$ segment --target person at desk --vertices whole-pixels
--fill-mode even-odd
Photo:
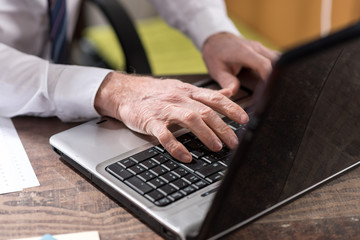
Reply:
[[[154,135],[170,154],[180,161],[191,162],[191,155],[183,145],[179,143],[168,129],[170,125],[175,124],[188,128],[212,151],[221,151],[223,141],[230,149],[237,145],[238,139],[231,129],[223,122],[216,112],[223,114],[240,123],[248,122],[248,116],[242,109],[228,98],[238,90],[240,84],[236,76],[243,66],[252,68],[264,79],[272,70],[272,63],[278,56],[277,52],[268,49],[259,43],[244,39],[227,16],[224,2],[217,0],[203,0],[199,1],[187,0],[178,1],[152,0],[153,4],[169,24],[179,29],[192,39],[194,43],[201,51],[210,74],[224,88],[219,91],[203,89],[172,79],[160,80],[146,76],[131,75],[99,68],[57,64],[57,60],[62,53],[63,46],[58,44],[59,38],[51,40],[48,35],[53,33],[50,24],[54,21],[59,33],[63,33],[63,37],[71,40],[81,0],[66,1],[60,0],[34,0],[30,1],[16,0],[0,0],[0,64],[2,72],[0,76],[0,117],[13,117],[18,115],[47,116],[56,116],[64,121],[81,121],[103,115],[114,117],[121,121],[131,129],[142,133]],[[67,19],[67,24],[56,25],[57,17],[49,21],[49,14],[56,10],[61,12],[62,20]]]

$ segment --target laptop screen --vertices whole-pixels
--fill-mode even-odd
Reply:
[[[268,85],[255,110],[255,114],[229,168],[228,173],[214,201],[212,210],[206,218],[202,232],[202,236],[207,238],[218,234],[226,230],[244,225],[255,216],[284,201],[355,164],[360,160],[360,48],[360,40],[353,37],[360,31],[356,28],[335,35],[287,53],[279,60]]]

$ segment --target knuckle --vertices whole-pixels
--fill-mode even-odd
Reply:
[[[254,41],[252,41],[251,44],[253,49],[257,51],[261,50],[263,46],[260,42]]]
[[[218,128],[218,130],[219,134],[224,135],[228,135],[228,132],[230,135],[232,131],[228,125],[224,123],[223,125],[222,123],[222,126]]]
[[[265,58],[263,59],[261,59],[258,66],[259,66],[259,70],[260,70],[265,73],[269,72],[272,68],[272,65],[270,60]]]
[[[172,135],[167,129],[162,129],[157,133],[157,137],[160,143],[163,144],[170,142]]]
[[[224,95],[223,95],[220,93],[216,91],[212,91],[209,95],[208,98],[209,96],[209,101],[216,103],[217,103],[223,100],[224,99]]]
[[[239,111],[241,111],[241,107],[235,103],[234,102],[230,102],[226,104],[224,104],[224,107],[225,111],[226,111],[231,114],[235,113]]]
[[[199,114],[203,117],[202,118],[208,119],[206,118],[210,118],[214,116],[214,111],[209,107],[203,107],[203,108],[199,110]]]
[[[180,143],[176,141],[173,141],[169,143],[168,146],[166,146],[167,151],[172,155],[176,155],[176,153],[180,152],[182,150],[181,145]]]
[[[198,113],[197,113],[193,111],[186,111],[188,112],[184,112],[182,119],[185,123],[190,123],[195,121],[199,119],[199,117]]]
[[[174,104],[168,104],[164,106],[163,107],[161,112],[166,116],[177,108],[178,107]],[[175,98],[174,100],[173,98],[174,102],[176,102]]]
[[[186,83],[179,81],[178,85],[177,87],[183,91],[188,92],[192,92],[192,91],[194,87],[194,86],[188,83]]]
[[[173,92],[167,92],[169,93],[165,93],[161,95],[161,96],[165,102],[173,103],[177,103],[183,101],[183,97],[179,94],[177,94]],[[168,106],[166,106],[170,108],[174,106],[172,105]]]

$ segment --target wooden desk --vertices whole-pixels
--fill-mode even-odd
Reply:
[[[102,240],[115,239],[161,239],[158,235],[102,192],[61,161],[51,148],[48,141],[51,135],[77,125],[62,122],[56,118],[17,117],[13,119],[14,123],[40,183],[39,187],[29,188],[15,193],[0,195],[0,239],[7,239],[24,237],[39,236],[46,233],[57,234],[97,230]],[[354,169],[341,177],[302,197],[288,205],[258,220],[228,236],[226,239],[360,239],[360,169]]]

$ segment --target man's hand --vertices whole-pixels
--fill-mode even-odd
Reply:
[[[230,33],[220,33],[210,36],[204,43],[202,51],[204,60],[210,74],[220,85],[223,88],[222,93],[228,94],[231,96],[237,92],[240,86],[240,82],[236,76],[240,71],[242,67],[247,67],[254,70],[259,74],[261,78],[265,80],[271,72],[272,68],[272,64],[276,61],[279,56],[278,52],[268,49],[258,42],[245,39],[234,35]]]
[[[95,99],[95,107],[100,114],[110,116],[120,120],[128,127],[133,130],[138,132],[155,136],[168,152],[177,159],[183,162],[190,162],[192,157],[188,150],[179,142],[176,139],[169,129],[170,125],[178,125],[186,128],[193,132],[211,151],[221,151],[223,141],[228,147],[233,148],[238,144],[238,138],[228,125],[218,116],[217,112],[229,117],[229,118],[242,124],[248,122],[248,117],[245,111],[240,107],[218,91],[200,88],[194,86],[180,81],[171,79],[161,80],[149,77],[144,77],[133,75],[129,75],[116,72],[111,72],[106,77],[99,89]]]

